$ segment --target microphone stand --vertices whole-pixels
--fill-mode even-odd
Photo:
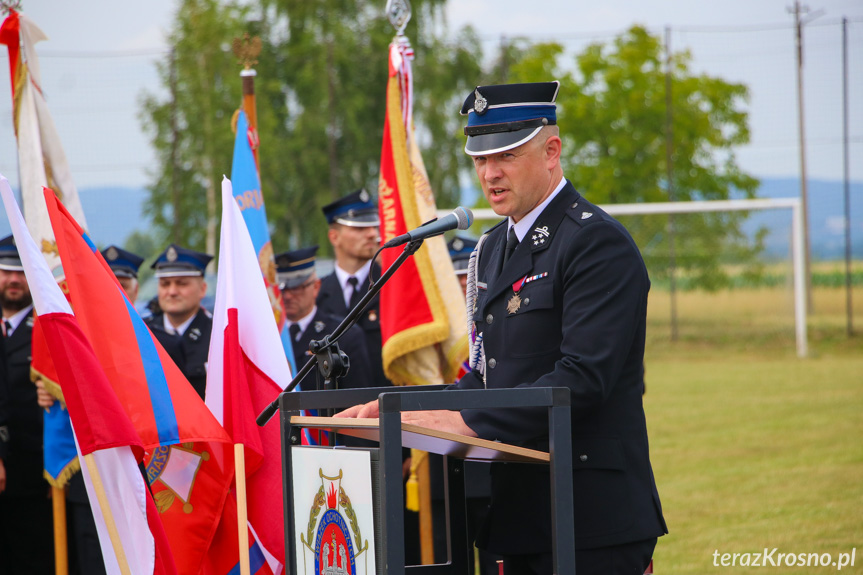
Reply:
[[[310,349],[314,354],[300,370],[274,401],[269,404],[258,416],[256,421],[259,426],[265,426],[278,409],[278,405],[281,394],[293,391],[296,387],[314,367],[316,364],[326,383],[325,388],[330,389],[335,378],[345,375],[349,366],[346,355],[338,349],[337,341],[346,331],[356,323],[366,307],[403,263],[421,247],[423,238],[407,242],[403,251],[381,277],[371,285],[360,301],[348,314],[331,334],[326,336],[321,340],[315,340],[310,343]]]

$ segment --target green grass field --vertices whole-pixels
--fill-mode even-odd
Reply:
[[[794,348],[793,323],[787,316],[787,293],[768,290],[735,291],[717,295],[690,293],[679,302],[681,339],[669,342],[668,293],[652,293],[649,316],[645,403],[651,442],[651,456],[670,534],[660,539],[655,556],[655,573],[700,574],[711,572],[758,572],[758,567],[715,567],[713,553],[753,553],[778,547],[777,553],[849,553],[856,547],[856,563],[842,572],[863,573],[863,312],[863,289],[855,292],[857,337],[845,336],[844,290],[828,289],[815,291],[815,313],[810,318],[810,358],[797,359]],[[836,567],[781,567],[769,567],[775,573],[823,573],[836,571]]]

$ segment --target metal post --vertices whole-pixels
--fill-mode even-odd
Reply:
[[[854,333],[853,324],[852,285],[852,251],[850,204],[849,143],[848,77],[847,18],[843,17],[842,22],[842,54],[843,76],[843,177],[845,228],[845,257],[847,336],[852,337]]]
[[[673,110],[671,58],[671,27],[665,27],[665,40],[666,62],[665,70],[666,106],[666,127],[665,131],[666,149],[666,177],[669,202],[675,202],[675,196],[673,170]],[[671,341],[678,341],[678,330],[676,296],[676,277],[675,222],[673,213],[668,213],[669,258],[670,302],[671,310]]]
[[[808,12],[808,8],[800,5],[799,1],[795,1],[794,7],[792,11],[795,19],[795,30],[798,107],[799,142],[800,166],[800,184],[802,208],[803,213],[802,232],[804,247],[804,260],[807,300],[807,308],[810,313],[814,310],[811,293],[811,268],[810,264],[811,254],[809,231],[806,157],[805,148],[805,131],[803,81],[803,47],[801,13]]]
[[[802,230],[804,225],[804,212],[803,203],[792,206],[792,252],[794,283],[795,321],[796,344],[798,357],[805,357],[808,353],[806,316],[807,318],[807,286],[803,262],[804,258],[804,246]]]

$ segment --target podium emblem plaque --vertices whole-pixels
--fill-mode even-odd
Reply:
[[[295,447],[292,454],[294,461],[293,486],[295,506],[295,525],[297,556],[296,573],[312,575],[363,575],[375,573],[373,509],[370,454],[365,450],[334,450],[325,448]]]

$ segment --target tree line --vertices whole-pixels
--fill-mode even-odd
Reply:
[[[149,238],[136,237],[133,241],[173,242],[205,250],[207,226],[215,221],[220,177],[230,169],[234,138],[229,121],[241,102],[240,66],[231,50],[231,39],[247,34],[261,37],[262,49],[255,66],[262,189],[276,252],[317,243],[327,253],[326,225],[319,208],[359,186],[376,191],[384,116],[388,45],[395,35],[379,0],[253,0],[246,2],[210,0],[181,0],[169,38],[171,52],[157,65],[163,90],[143,96],[139,115],[157,153],[157,166],[151,174],[146,211],[153,223]],[[463,119],[457,114],[464,97],[475,85],[561,80],[557,114],[564,144],[562,162],[566,176],[592,201],[598,204],[710,199],[754,196],[758,182],[738,167],[733,149],[749,141],[746,86],[693,71],[687,50],[666,55],[660,38],[635,25],[608,43],[593,43],[572,58],[559,43],[514,38],[500,45],[494,54],[484,54],[477,31],[470,27],[450,31],[444,23],[445,0],[412,0],[413,15],[405,31],[414,49],[415,128],[437,204],[444,207],[460,204],[462,181],[473,176],[471,161],[464,153]],[[704,244],[705,257],[683,258],[674,265],[690,270],[708,288],[722,284],[720,253],[734,252],[745,259],[758,251],[760,242],[745,238],[740,231],[741,215],[715,214],[687,220],[675,234]],[[661,241],[655,228],[630,217],[626,222],[639,244]]]

